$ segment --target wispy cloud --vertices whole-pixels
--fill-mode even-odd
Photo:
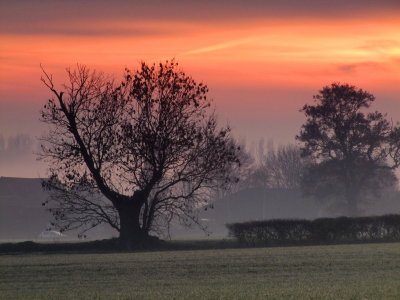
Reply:
[[[385,71],[386,69],[385,63],[379,62],[361,62],[357,63],[345,64],[338,66],[338,70],[345,73],[353,73],[362,68],[371,69],[371,70],[380,71]]]
[[[201,54],[205,53],[212,52],[229,48],[231,48],[242,45],[247,44],[254,42],[258,40],[259,39],[255,37],[252,37],[248,38],[229,41],[208,46],[195,49],[183,53],[183,55]]]
[[[121,23],[110,21],[104,21],[100,24],[87,22],[61,23],[54,22],[51,27],[44,21],[36,22],[28,26],[24,23],[15,24],[0,20],[0,34],[25,35],[47,35],[70,36],[135,36],[133,37],[142,36],[161,36],[171,34],[173,30],[165,26],[164,27],[158,26],[150,26],[146,23],[139,24],[131,22]]]
[[[395,49],[399,49],[400,47],[400,40],[390,39],[377,39],[373,40],[369,40],[365,42],[365,44],[359,47],[361,49],[371,51],[381,51],[379,52]]]

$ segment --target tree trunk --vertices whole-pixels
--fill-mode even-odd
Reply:
[[[120,220],[120,234],[119,239],[122,247],[127,250],[130,250],[141,247],[145,243],[148,236],[148,232],[142,229],[140,222],[140,212],[141,208],[135,203],[130,202],[126,202],[119,205],[117,209],[119,214]]]

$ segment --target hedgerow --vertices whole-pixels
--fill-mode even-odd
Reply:
[[[280,219],[227,224],[230,236],[235,237],[241,244],[249,246],[276,245],[317,244],[346,243],[371,242],[383,242],[400,241],[400,215],[386,215],[382,216],[356,217],[321,218],[312,220],[286,219]]]

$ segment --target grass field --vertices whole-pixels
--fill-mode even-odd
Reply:
[[[95,254],[42,254],[0,255],[0,299],[188,299],[400,299],[400,242],[390,244],[371,244],[297,247],[178,251],[168,251],[133,253]]]

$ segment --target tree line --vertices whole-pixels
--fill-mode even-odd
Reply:
[[[37,146],[34,139],[29,135],[20,133],[20,134],[11,135],[6,138],[2,135],[0,135],[0,159],[10,159],[17,158],[24,155],[32,154],[34,150],[36,150]]]
[[[80,229],[84,232],[102,223],[107,223],[119,232],[121,243],[128,248],[148,240],[150,233],[165,230],[174,218],[185,224],[198,223],[197,210],[211,204],[217,192],[237,188],[241,184],[265,185],[276,188],[300,188],[306,196],[342,200],[350,216],[359,214],[359,204],[367,197],[397,183],[394,171],[399,162],[400,129],[383,114],[369,109],[375,97],[366,91],[347,84],[334,83],[323,88],[314,98],[314,103],[305,105],[301,110],[306,119],[296,138],[297,144],[284,146],[269,152],[258,165],[233,137],[230,128],[218,125],[206,85],[196,81],[180,69],[174,60],[151,65],[143,62],[137,70],[131,71],[127,69],[121,82],[80,65],[74,70],[67,69],[68,81],[60,88],[56,87],[53,77],[43,70],[42,81],[52,94],[41,112],[41,120],[50,125],[50,131],[43,137],[40,157],[49,163],[49,179],[43,182],[43,186],[50,191],[50,198],[43,204],[48,206],[61,230]]]

